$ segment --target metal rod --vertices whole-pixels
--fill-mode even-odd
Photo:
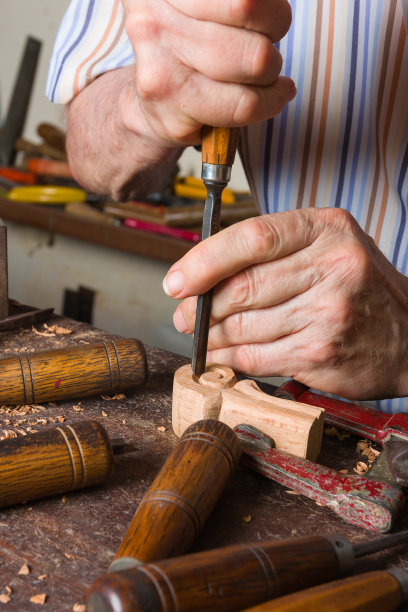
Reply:
[[[406,530],[398,533],[386,535],[375,539],[369,542],[365,542],[360,544],[354,545],[354,549],[356,558],[357,558],[373,553],[402,544],[408,540],[408,530]]]

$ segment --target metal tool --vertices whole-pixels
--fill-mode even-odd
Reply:
[[[243,445],[242,463],[248,467],[275,481],[328,507],[347,522],[366,529],[382,533],[389,532],[404,502],[404,494],[399,486],[379,479],[369,479],[362,475],[354,474],[344,474],[322,465],[273,448],[273,440],[250,425],[240,425],[234,428]]]
[[[328,507],[349,523],[368,529],[380,532],[389,531],[405,500],[402,487],[408,487],[408,414],[387,415],[367,407],[320,395],[310,391],[307,387],[296,381],[288,381],[277,389],[263,383],[262,390],[277,396],[325,408],[325,423],[336,426],[379,443],[385,448],[366,474],[345,474],[316,463],[287,454],[273,448],[273,441],[262,433],[248,426],[240,426],[237,431],[245,446],[243,461],[247,466],[280,483]]]
[[[15,142],[22,134],[29,103],[39,57],[41,46],[41,42],[31,37],[27,37],[26,43],[23,55],[17,75],[7,114],[0,137],[0,164],[6,166],[13,165],[16,153]]]
[[[283,384],[274,394],[304,403],[325,408],[325,423],[344,429],[358,436],[367,438],[380,444],[383,448],[383,452],[372,466],[367,475],[368,478],[378,478],[390,482],[394,482],[403,487],[408,487],[408,413],[386,414],[368,407],[321,395],[310,391],[305,385],[293,380]]]
[[[204,126],[202,133],[202,179],[207,189],[207,197],[205,203],[202,232],[202,240],[218,232],[220,225],[220,216],[222,192],[230,180],[231,170],[235,155],[238,138],[238,128],[220,128]],[[192,360],[193,373],[199,377],[205,370],[208,339],[212,300],[212,289],[204,294],[198,296],[193,345]]]
[[[403,543],[408,540],[408,530],[365,543],[354,545],[342,535],[301,537],[251,542],[133,566],[122,571],[106,574],[97,580],[90,591],[87,606],[88,612],[181,612],[200,612],[204,610],[215,612],[232,612],[312,586],[334,580],[352,572],[357,558]],[[318,606],[308,610],[321,610]]]

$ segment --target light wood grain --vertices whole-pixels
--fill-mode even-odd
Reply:
[[[172,415],[174,431],[179,437],[189,424],[201,419],[217,419],[233,427],[240,424],[250,424],[273,438],[276,448],[297,456],[315,460],[319,454],[323,432],[324,416],[324,409],[271,396],[261,391],[254,381],[248,380],[237,382],[233,371],[229,367],[216,364],[209,364],[205,373],[198,380],[192,373],[191,364],[178,369],[174,375]]]

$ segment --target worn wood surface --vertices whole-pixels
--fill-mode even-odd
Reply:
[[[173,377],[176,369],[186,363],[188,359],[157,349],[146,347],[149,367],[148,383],[125,398],[119,395],[117,399],[104,399],[100,397],[46,404],[41,408],[20,409],[0,407],[0,438],[5,430],[14,431],[18,428],[40,430],[55,425],[52,420],[62,416],[69,425],[89,417],[104,424],[112,437],[125,437],[133,444],[134,452],[115,457],[114,474],[105,485],[0,510],[0,594],[6,594],[5,586],[11,588],[11,599],[4,609],[16,611],[49,610],[55,612],[73,610],[74,604],[83,604],[86,590],[96,578],[107,570],[141,500],[177,442],[171,427],[171,402]],[[374,539],[373,534],[344,523],[328,509],[317,505],[311,500],[287,492],[285,488],[243,468],[238,468],[191,550],[206,550],[219,546],[262,539],[306,535],[340,533],[355,542]],[[30,330],[0,333],[0,357],[7,357],[19,351],[52,349],[111,338],[110,334],[64,318],[48,321],[73,330],[71,335],[40,335]],[[352,470],[361,456],[356,451],[357,437],[341,439],[325,435],[319,462],[334,468]],[[408,551],[406,546],[367,557],[357,563],[360,572],[398,565],[408,570]],[[395,530],[408,529],[408,515],[405,511],[397,522]],[[30,603],[30,597],[43,593],[47,595],[45,605]],[[24,575],[18,573],[23,564],[28,564],[31,573]],[[43,334],[48,333],[42,325],[37,330]]]

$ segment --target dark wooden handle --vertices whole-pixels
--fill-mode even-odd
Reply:
[[[130,557],[143,562],[149,562],[181,554],[189,548],[211,512],[236,466],[240,453],[240,442],[233,430],[221,422],[209,420],[195,423],[186,430],[177,445],[168,458],[143,499],[118,550],[115,559]]]
[[[147,361],[144,347],[140,341],[133,339],[119,339],[46,351],[20,354],[0,361],[0,403],[4,405],[40,403],[50,401],[89,396],[103,393],[112,394],[135,388],[145,382],[147,375]]]
[[[202,131],[202,163],[217,164],[232,166],[235,156],[238,139],[238,128],[229,128],[219,127],[203,126]]]
[[[111,475],[113,462],[112,447],[106,430],[97,421],[87,420],[70,425],[62,425],[24,436],[5,440],[0,443],[0,503],[1,507],[102,483]]]
[[[376,611],[389,612],[400,609],[402,601],[402,592],[398,581],[386,571],[374,571],[325,584],[292,594],[249,609],[245,612],[309,612],[313,610],[321,612],[354,612],[372,612]]]
[[[104,575],[95,582],[89,594],[87,612],[131,612],[139,611],[158,612],[196,612],[206,610],[214,612],[232,612],[306,587],[337,578],[340,574],[337,558],[332,545],[326,538],[318,536],[259,542],[196,553]]]

